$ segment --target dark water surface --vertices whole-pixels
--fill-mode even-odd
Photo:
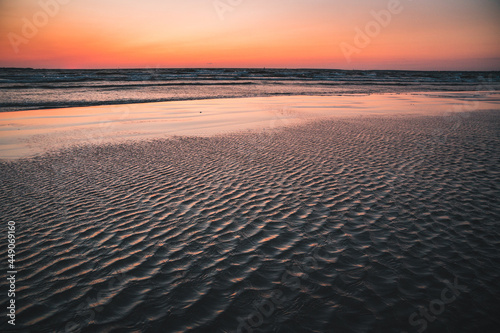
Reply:
[[[83,147],[31,159],[0,163],[0,210],[5,229],[8,220],[16,221],[17,313],[16,331],[25,332],[326,332],[444,332],[496,332],[500,323],[500,113],[492,111],[460,114],[449,117],[368,117],[330,120],[280,130],[206,138],[181,138],[124,145],[107,145]],[[5,314],[0,323],[0,332],[11,332]],[[7,292],[7,280],[0,280],[2,294]],[[6,237],[0,238],[0,248],[6,253]],[[5,310],[7,299],[2,296],[0,306]]]
[[[160,68],[140,69],[63,70],[43,69],[18,69],[0,68],[0,111],[11,111],[97,105],[217,98],[292,95],[333,95],[357,93],[399,93],[437,91],[500,91],[500,72],[434,72],[412,71],[355,71],[316,69],[164,69]]]

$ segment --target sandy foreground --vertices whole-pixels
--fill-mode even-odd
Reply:
[[[11,112],[0,113],[0,159],[10,160],[19,158],[36,156],[49,151],[87,144],[120,143],[134,140],[164,138],[176,136],[206,136],[243,131],[259,131],[297,124],[321,118],[344,117],[350,116],[359,117],[390,115],[437,115],[448,116],[455,112],[462,112],[498,109],[500,104],[500,94],[488,92],[463,92],[457,93],[382,94],[331,96],[288,96],[276,97],[223,99],[134,104]]]
[[[500,201],[500,111],[495,95],[449,95],[403,95],[285,98],[206,101],[77,109],[2,114],[3,157],[21,156],[13,147],[21,147],[24,154],[49,152],[32,158],[0,161],[0,209],[4,221],[16,222],[16,330],[43,332],[412,332],[493,332],[498,326],[500,282]],[[0,332],[12,329],[5,320],[0,323]],[[0,248],[7,249],[7,237],[1,237]],[[0,289],[7,290],[9,281],[2,279]],[[8,299],[3,297],[0,306],[6,308]]]

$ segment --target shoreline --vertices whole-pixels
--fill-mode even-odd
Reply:
[[[45,106],[41,105],[36,108],[25,108],[14,110],[5,110],[0,109],[0,115],[4,113],[34,111],[42,111],[68,109],[68,110],[80,108],[107,107],[130,105],[136,105],[162,103],[202,101],[234,99],[265,98],[306,97],[314,96],[317,97],[330,97],[353,96],[376,95],[427,95],[431,96],[442,95],[455,95],[460,94],[465,96],[469,94],[500,94],[500,89],[480,90],[470,89],[472,87],[466,87],[469,89],[452,90],[428,90],[396,91],[392,92],[382,91],[359,91],[355,90],[349,91],[323,92],[307,92],[303,94],[295,92],[289,92],[281,94],[266,94],[250,96],[235,95],[221,96],[209,96],[172,98],[147,99],[132,101],[110,101],[108,102],[104,101],[86,104],[84,103],[80,104],[57,106]]]
[[[496,109],[500,109],[500,92],[489,92],[470,91],[459,92],[356,94],[329,96],[283,96],[211,99],[114,105],[6,112],[0,113],[0,160],[12,160],[37,156],[47,152],[79,145],[128,142],[168,138],[179,136],[193,136],[202,137],[240,132],[253,131],[259,132],[325,118],[408,115],[449,115],[456,112],[466,112]]]

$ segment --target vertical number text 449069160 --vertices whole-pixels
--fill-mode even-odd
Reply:
[[[15,295],[16,289],[16,285],[15,285],[17,273],[15,263],[15,246],[16,240],[15,229],[16,229],[14,221],[9,221],[7,226],[8,248],[8,262],[7,279],[9,282],[9,287],[7,296],[10,300],[8,304],[7,311],[7,316],[11,319],[7,322],[12,325],[15,325],[16,313]]]

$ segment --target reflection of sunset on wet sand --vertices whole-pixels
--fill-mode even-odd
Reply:
[[[444,97],[434,93],[405,95],[358,95],[336,96],[298,96],[224,99],[137,104],[32,111],[0,112],[0,158],[9,159],[37,155],[51,150],[78,145],[122,142],[147,139],[168,138],[175,136],[210,136],[245,131],[261,132],[285,126],[297,125],[304,122],[335,117],[361,117],[399,115],[444,115],[449,118],[455,112],[468,111],[469,107],[464,107],[464,100],[471,99],[471,93],[451,93]],[[497,108],[500,101],[498,94],[485,94],[482,99],[473,98],[475,111]]]

